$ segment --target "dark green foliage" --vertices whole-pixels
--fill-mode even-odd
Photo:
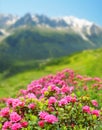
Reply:
[[[84,40],[81,36],[75,33],[71,32],[70,33],[66,31],[59,31],[54,29],[36,28],[26,27],[28,28],[19,28],[13,31],[15,32],[15,33],[8,37],[3,41],[0,44],[0,72],[2,72],[6,70],[9,70],[15,73],[15,70],[21,71],[22,70],[30,69],[32,68],[32,64],[27,65],[28,63],[29,62],[37,60],[43,60],[51,58],[55,58],[65,56],[71,54],[75,52],[81,51],[86,49],[95,48],[99,47],[99,44],[94,45],[89,43],[89,42]],[[23,63],[23,67],[22,65],[20,70],[20,66],[19,63],[21,62]],[[14,67],[15,69],[14,71]],[[101,44],[100,45],[101,47]]]

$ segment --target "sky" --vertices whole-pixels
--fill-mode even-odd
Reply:
[[[86,19],[90,21],[95,22],[97,24],[102,26],[102,15],[101,17],[102,9],[102,0],[0,0],[0,13],[9,14],[14,14],[22,16],[27,13],[38,14],[42,14],[46,15],[50,17],[52,17],[59,16],[57,17],[64,16],[74,16],[80,18]]]

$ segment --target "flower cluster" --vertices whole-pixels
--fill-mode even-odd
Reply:
[[[2,130],[6,130],[9,129],[14,130],[18,130],[24,127],[24,128],[28,126],[28,124],[25,120],[25,122],[23,121],[21,116],[16,112],[10,112],[10,109],[6,108],[5,108],[1,110],[0,115],[2,118],[6,118],[7,119],[4,123],[2,127]]]
[[[56,116],[53,115],[46,112],[40,112],[39,115],[40,119],[44,121],[45,122],[47,122],[53,124],[59,121],[58,120],[56,117]]]
[[[0,113],[0,129],[5,130],[19,130],[23,129],[27,130],[34,129],[40,130],[41,129],[45,129],[49,130],[54,129],[56,130],[59,129],[67,130],[72,129],[97,129],[98,126],[99,128],[102,121],[102,113],[101,108],[102,102],[101,104],[102,99],[100,95],[102,94],[101,92],[102,88],[102,81],[101,79],[96,77],[94,78],[79,75],[75,74],[72,70],[68,69],[54,75],[49,75],[38,80],[33,81],[28,85],[26,90],[20,90],[18,97],[5,99],[4,103],[6,104],[5,108],[1,108]],[[98,96],[97,100],[95,100],[96,95],[97,96]]]

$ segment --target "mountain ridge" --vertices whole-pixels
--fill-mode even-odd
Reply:
[[[49,17],[45,15],[34,14],[26,13],[25,15],[20,17],[15,15],[14,17],[12,14],[7,15],[6,13],[6,15],[0,14],[0,30],[4,30],[2,31],[4,32],[0,31],[1,32],[6,36],[7,36],[11,34],[12,34],[12,30],[14,31],[15,29],[23,27],[24,28],[26,28],[27,26],[36,27],[34,26],[38,27],[53,28],[59,30],[64,30],[68,31],[72,30],[74,32],[78,33],[84,40],[89,41],[90,41],[89,37],[92,35],[102,35],[102,27],[98,25],[93,22],[91,22],[85,19],[80,19],[76,17],[72,16],[55,17]]]
[[[7,15],[0,14],[0,25],[4,24],[3,23],[9,26],[9,25],[13,26],[11,25],[17,26],[14,24],[16,24],[20,21],[25,21],[25,23],[23,24],[25,24],[30,21],[30,22],[34,22],[37,26],[37,24],[40,25],[47,25],[47,23],[49,27],[77,27],[82,29],[86,27],[91,27],[93,24],[96,25],[96,26],[101,28],[102,27],[98,25],[93,22],[91,22],[85,19],[81,19],[73,16],[69,16],[55,17],[49,17],[45,15],[41,15],[37,14],[26,13],[26,14],[20,17],[20,16],[9,14],[8,15],[6,14]]]
[[[4,36],[8,36],[8,35],[12,34],[12,30],[16,30],[14,29],[22,27],[25,28],[28,26],[34,27],[34,26],[38,27],[53,28],[59,30],[64,30],[68,31],[72,30],[74,32],[78,33],[84,40],[89,41],[90,41],[90,39],[89,37],[95,34],[96,35],[102,35],[102,27],[98,25],[93,22],[91,22],[85,19],[80,19],[76,17],[72,16],[53,17],[49,17],[45,15],[41,15],[37,14],[26,13],[25,15],[21,16],[20,16],[9,14],[8,15],[0,14],[0,29],[3,29],[5,33],[4,34],[3,32]]]
[[[100,27],[95,24],[88,21],[82,20],[82,24],[80,24],[80,20],[79,19],[74,17],[70,17],[69,22],[68,21],[68,17],[66,17],[68,23],[66,23],[64,19],[60,18],[50,18],[44,15],[32,15],[28,13],[24,15],[24,16],[20,18],[15,16],[14,19],[18,19],[15,23],[11,22],[8,23],[14,23],[8,25],[7,18],[9,17],[9,20],[14,21],[12,16],[10,15],[8,16],[6,15],[4,20],[2,19],[3,15],[0,15],[0,21],[4,21],[5,27],[0,28],[1,35],[0,36],[0,72],[5,71],[5,69],[11,68],[15,63],[29,61],[36,60],[40,60],[58,57],[69,55],[75,52],[76,52],[88,49],[93,49],[102,47],[102,31],[101,27]]]

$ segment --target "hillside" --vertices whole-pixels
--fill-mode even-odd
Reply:
[[[74,53],[89,49],[94,49],[102,47],[102,27],[99,26],[94,23],[84,19],[80,19],[73,16],[58,17],[52,18],[45,15],[37,15],[39,14],[33,15],[29,13],[28,13],[23,16],[18,17],[18,16],[0,14],[0,73],[4,73],[11,70],[13,75],[17,72],[25,71],[28,68],[32,69],[34,67],[38,68],[39,67],[39,63],[52,58],[56,58],[64,56],[67,56]]]
[[[75,70],[76,73],[79,73],[84,75],[95,76],[95,77],[98,76],[102,78],[102,64],[101,66],[102,60],[102,49],[96,49],[98,50],[93,50],[83,51],[79,53],[76,53],[72,55],[61,58],[54,59],[47,61],[40,62],[38,63],[37,61],[38,67],[34,67],[30,68],[28,67],[24,70],[22,71],[21,69],[18,73],[18,70],[15,74],[13,71],[13,70],[10,72],[8,73],[11,73],[8,77],[5,77],[5,73],[7,73],[9,72],[6,72],[2,74],[0,74],[0,97],[2,97],[6,96],[6,97],[11,95],[14,96],[17,91],[22,88],[25,88],[27,84],[31,82],[32,80],[37,79],[38,79],[43,76],[46,75],[57,72],[66,68],[70,68],[74,70]],[[11,74],[12,76],[10,76]],[[23,67],[22,68],[23,70]],[[13,75],[12,74],[13,72]]]
[[[98,47],[102,46],[101,42],[101,38],[100,40],[96,37],[96,40],[95,37],[94,36],[93,43],[90,41],[84,40],[80,35],[72,31],[51,29],[40,27],[29,27],[25,28],[19,28],[15,30],[14,29],[14,33],[3,40],[0,44],[0,72],[4,72],[4,71],[9,69],[18,64],[22,64],[20,63],[27,64],[24,62],[31,62],[35,60],[43,60],[51,58],[55,58],[64,56],[69,55],[76,52],[88,49],[98,48]],[[94,43],[95,39],[96,41],[97,39],[97,43]],[[92,39],[91,36],[90,39]]]

